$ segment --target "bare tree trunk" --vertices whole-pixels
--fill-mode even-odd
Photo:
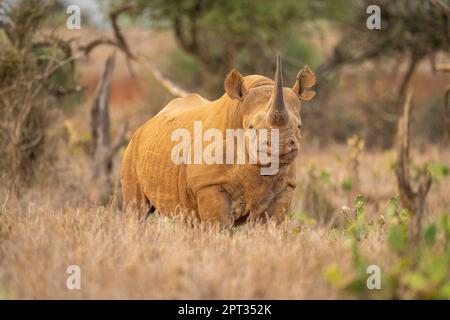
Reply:
[[[446,130],[445,142],[448,144],[450,143],[450,104],[449,100],[450,96],[450,85],[448,86],[447,86],[445,90],[444,101],[444,119]],[[438,72],[449,73],[450,71],[450,64],[448,63],[437,63],[433,59],[432,64],[433,70],[434,72]]]
[[[401,109],[405,100],[407,92],[406,91],[410,86],[411,81],[417,66],[419,59],[413,54],[412,54],[407,70],[403,76],[403,78],[400,84],[397,100],[397,110],[402,113]]]
[[[112,194],[114,187],[114,181],[113,158],[118,151],[124,140],[126,131],[126,124],[122,127],[118,141],[113,146],[110,131],[109,101],[111,89],[111,80],[115,62],[115,53],[107,59],[100,83],[97,88],[96,95],[91,110],[91,128],[93,148],[93,158],[92,177],[99,185],[101,198],[104,199]]]
[[[450,142],[450,104],[449,100],[450,96],[450,86],[447,86],[444,98],[445,99],[444,104],[444,118],[446,129],[446,143],[449,144]]]
[[[400,117],[398,125],[398,152],[396,170],[396,174],[400,200],[404,208],[406,208],[409,212],[410,218],[409,237],[411,241],[415,242],[419,237],[421,233],[421,228],[425,202],[426,197],[431,186],[432,181],[431,176],[425,167],[422,172],[419,184],[416,191],[412,187],[409,169],[409,151],[410,147],[409,136],[410,117],[411,105],[412,91],[409,86],[408,89],[403,106],[403,115]]]

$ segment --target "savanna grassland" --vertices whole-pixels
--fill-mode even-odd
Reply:
[[[26,191],[18,209],[11,208],[3,193],[0,221],[0,286],[2,299],[53,298],[173,299],[293,299],[375,297],[393,297],[388,279],[383,278],[382,290],[374,293],[364,289],[344,289],[360,275],[354,259],[354,240],[351,222],[345,222],[347,214],[352,222],[355,218],[353,208],[346,212],[337,209],[343,206],[354,208],[353,201],[348,199],[348,192],[341,188],[341,180],[346,174],[342,161],[346,154],[346,147],[333,147],[325,151],[310,151],[306,147],[299,160],[298,189],[294,202],[291,217],[281,225],[268,224],[246,225],[225,232],[199,225],[192,226],[157,215],[151,217],[144,224],[138,221],[134,212],[118,210],[114,204],[98,206],[83,199],[82,194],[94,192],[93,187],[85,184],[82,177],[88,174],[83,168],[69,168],[58,185]],[[396,194],[395,180],[390,165],[389,154],[366,152],[361,157],[361,192],[365,198],[366,225],[371,227],[356,243],[369,264],[379,265],[384,275],[392,272],[400,253],[390,248],[388,219],[390,211],[389,199]],[[427,204],[427,223],[438,220],[438,216],[450,206],[448,177],[432,186]],[[327,210],[325,203],[333,208],[331,214],[336,216],[336,225],[318,224],[316,219],[304,216],[305,206],[319,210]],[[74,264],[80,266],[82,273],[82,289],[70,291],[66,287],[66,267]],[[432,280],[426,280],[423,288],[399,288],[402,299],[436,294]],[[430,148],[420,153],[421,161],[448,158],[449,152]],[[313,163],[322,170],[317,181],[308,177],[308,163]]]
[[[113,49],[95,50],[77,63],[77,80],[83,88],[83,97],[75,102],[76,107],[52,114],[52,122],[59,126],[49,126],[50,156],[39,168],[30,182],[16,185],[13,195],[6,174],[0,175],[0,299],[252,299],[423,298],[450,299],[450,179],[449,175],[450,151],[447,144],[439,138],[444,134],[443,124],[437,130],[432,121],[441,120],[443,89],[448,83],[448,77],[430,72],[430,65],[419,63],[411,84],[415,87],[411,145],[411,182],[416,185],[424,167],[430,172],[433,181],[425,202],[421,236],[414,243],[408,242],[409,214],[399,199],[395,170],[397,151],[394,140],[396,124],[392,114],[382,111],[375,113],[371,105],[373,96],[388,96],[397,78],[408,66],[392,59],[380,65],[367,64],[347,68],[335,80],[338,88],[329,100],[324,113],[315,113],[313,105],[304,105],[303,127],[305,131],[297,161],[297,186],[290,213],[283,223],[250,223],[226,231],[198,223],[190,225],[155,214],[142,223],[132,210],[121,211],[120,165],[126,143],[122,145],[114,158],[112,195],[103,198],[101,188],[92,178],[92,157],[88,154],[91,142],[89,117],[94,94],[106,59]],[[131,61],[131,71],[123,55],[118,53],[112,81],[110,102],[111,130],[113,138],[119,135],[121,124],[127,122],[126,141],[130,139],[134,131],[172,98],[142,65]],[[145,31],[127,28],[127,40],[135,52],[144,52],[188,89],[192,74],[198,77],[198,66],[178,49],[171,32],[158,30]],[[77,264],[81,270],[81,290],[70,290],[66,288],[67,268]],[[369,290],[366,284],[369,265],[378,265],[381,271],[381,290]],[[107,32],[85,28],[81,31],[59,30],[61,38],[74,37],[86,40]],[[354,111],[350,117],[335,108]],[[328,45],[335,42],[334,34],[329,33]]]

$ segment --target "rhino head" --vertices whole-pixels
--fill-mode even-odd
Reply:
[[[225,80],[225,91],[230,98],[238,101],[238,109],[240,114],[242,129],[266,129],[269,131],[273,129],[278,129],[278,145],[276,149],[272,146],[271,135],[268,135],[268,139],[258,146],[264,145],[265,151],[269,154],[273,151],[277,153],[278,160],[281,167],[290,164],[297,156],[300,144],[300,132],[302,123],[300,115],[302,101],[309,101],[315,96],[315,92],[307,89],[313,86],[316,82],[315,76],[306,65],[298,73],[297,78],[292,88],[283,87],[282,63],[280,55],[278,55],[275,76],[273,81],[265,77],[255,75],[244,77],[236,70],[232,70],[227,76]]]

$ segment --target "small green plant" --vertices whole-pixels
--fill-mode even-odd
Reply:
[[[358,195],[355,199],[354,204],[354,215],[355,219],[349,221],[349,225],[347,226],[347,230],[350,234],[353,241],[359,241],[366,236],[368,231],[368,227],[365,222],[365,217],[364,198],[362,195]]]
[[[406,241],[408,232],[407,225],[402,225],[402,228],[398,228],[398,224],[391,227],[397,229],[398,235],[389,241],[391,250],[397,254],[396,268],[387,273],[388,287],[389,290],[385,293],[388,298],[394,298],[400,295],[405,298],[422,299],[450,299],[450,227],[448,213],[443,213],[435,222],[431,223],[425,227],[418,244],[413,247]]]
[[[394,172],[395,170],[396,165],[397,153],[395,150],[388,150],[390,151],[385,151],[384,154],[386,159],[385,162],[385,166],[386,170],[390,172]]]
[[[365,143],[363,139],[356,135],[355,135],[347,140],[347,153],[346,157],[347,175],[342,184],[342,190],[349,191],[353,189],[357,189],[354,191],[358,192],[360,182],[359,173],[360,156],[363,151],[365,147]]]
[[[300,222],[305,225],[312,226],[313,226],[317,224],[317,222],[315,219],[311,218],[309,214],[305,212],[298,212],[294,214],[293,213],[292,219],[293,219]]]
[[[447,165],[440,163],[430,163],[427,165],[427,169],[430,173],[435,183],[440,181],[449,175],[449,168]]]
[[[364,199],[361,195],[355,199],[354,209],[356,217],[347,230],[349,246],[352,254],[352,266],[355,271],[355,275],[349,278],[345,277],[341,269],[334,264],[325,270],[324,276],[327,282],[341,290],[343,294],[364,298],[401,299],[450,299],[450,224],[449,213],[444,213],[433,222],[425,226],[418,242],[411,242],[408,236],[409,230],[409,215],[407,211],[398,211],[399,200],[397,196],[392,197],[389,203],[386,214],[388,227],[386,235],[387,239],[387,249],[393,260],[386,269],[382,269],[382,283],[381,290],[368,290],[367,282],[369,275],[367,271],[368,266],[376,261],[369,262],[362,252],[360,245],[362,239],[369,230],[369,225],[364,222]]]
[[[368,293],[366,284],[368,261],[361,252],[359,247],[359,243],[363,237],[367,236],[369,228],[365,223],[365,217],[364,198],[361,194],[355,198],[353,212],[354,210],[354,219],[348,221],[349,224],[346,231],[347,235],[347,242],[351,251],[352,265],[355,269],[356,275],[349,279],[345,277],[341,269],[336,265],[332,265],[327,268],[326,269],[324,274],[325,280],[333,286],[340,289],[347,294],[356,294],[357,296],[366,298]],[[353,209],[350,208],[341,209],[344,214]]]
[[[347,178],[342,181],[341,186],[342,190],[346,191],[350,191],[352,189],[353,185],[352,180],[348,178]]]
[[[306,171],[307,177],[302,187],[302,197],[303,201],[302,208],[303,212],[307,212],[310,213],[310,217],[317,221],[318,224],[325,224],[331,219],[334,208],[332,203],[328,196],[333,191],[335,191],[335,187],[331,178],[331,174],[329,171],[325,170],[318,171],[315,165],[312,162],[308,164]]]
[[[390,224],[407,224],[409,220],[409,213],[407,209],[403,209],[399,211],[399,199],[398,194],[390,199],[386,213],[386,215]]]

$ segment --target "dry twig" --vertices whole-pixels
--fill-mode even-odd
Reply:
[[[409,236],[412,241],[417,240],[421,232],[421,227],[426,197],[431,186],[432,181],[430,173],[424,168],[422,171],[419,183],[415,191],[412,185],[410,175],[409,164],[410,160],[409,155],[410,146],[409,135],[410,118],[412,91],[411,88],[408,88],[403,106],[403,116],[399,119],[398,130],[398,152],[396,168],[396,175],[400,199],[404,207],[409,211],[410,217],[410,223]]]

